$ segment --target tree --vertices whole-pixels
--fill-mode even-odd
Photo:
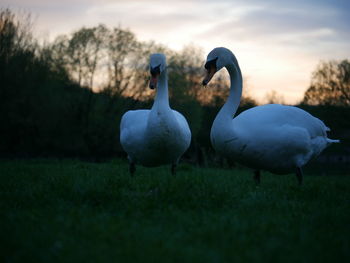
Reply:
[[[118,27],[113,29],[108,36],[107,52],[108,60],[109,82],[109,88],[114,92],[112,93],[121,95],[125,92],[133,78],[133,73],[127,66],[128,62],[130,62],[131,58],[137,49],[139,45],[134,34],[128,30],[124,30]]]
[[[9,57],[14,55],[21,51],[34,51],[37,46],[32,36],[32,20],[30,14],[23,14],[22,18],[18,19],[12,11],[8,9],[0,9],[0,56],[3,61],[8,61]]]
[[[265,98],[266,103],[269,104],[284,104],[285,102],[284,96],[280,94],[276,91],[275,90],[271,90],[271,91],[266,93]]]
[[[100,25],[92,28],[83,28],[75,32],[70,40],[69,40],[67,52],[69,56],[70,60],[71,71],[75,73],[79,85],[90,86],[88,87],[93,88],[93,84],[94,76],[97,66],[97,64],[100,60],[101,53],[102,47],[105,41],[107,29],[104,25]]]
[[[303,103],[313,105],[323,105],[346,106],[350,106],[350,60],[343,60],[341,61],[334,61],[324,62],[320,63],[315,72],[313,73],[310,87],[307,90],[304,95]]]
[[[41,48],[32,36],[30,15],[24,16],[17,15],[8,10],[0,10],[0,124],[0,135],[2,139],[0,145],[0,155],[14,154],[27,156],[34,154],[44,154],[56,150],[71,147],[72,143],[67,143],[67,138],[80,138],[79,133],[75,136],[68,132],[68,136],[64,136],[62,132],[72,128],[77,122],[71,115],[72,111],[71,107],[77,104],[71,93],[66,92],[66,86],[73,90],[73,85],[69,81],[66,74],[57,70],[51,70],[51,56],[49,48]],[[59,129],[64,123],[68,129]]]

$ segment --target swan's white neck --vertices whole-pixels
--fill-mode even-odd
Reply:
[[[230,76],[230,91],[228,99],[219,112],[214,122],[214,125],[218,125],[219,123],[223,125],[222,127],[228,126],[226,125],[227,121],[231,121],[233,118],[239,106],[242,93],[242,75],[240,69],[238,65],[236,65],[232,62],[226,66],[226,68]]]
[[[159,77],[156,89],[156,97],[153,104],[152,109],[169,108],[170,108],[169,104],[168,87],[167,71],[165,68],[161,73]]]

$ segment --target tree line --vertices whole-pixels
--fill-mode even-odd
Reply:
[[[185,156],[188,161],[204,164],[212,160],[214,155],[210,146],[209,135],[212,121],[228,95],[227,80],[222,77],[216,78],[210,88],[204,89],[202,85],[204,53],[195,46],[188,46],[180,51],[175,51],[154,42],[140,42],[131,31],[118,27],[110,28],[101,24],[95,27],[84,27],[70,34],[58,36],[54,41],[41,44],[33,37],[30,15],[19,17],[9,9],[2,9],[0,13],[0,134],[1,138],[0,149],[1,156],[26,157],[40,156],[77,157],[100,159],[124,155],[119,142],[119,123],[123,113],[129,109],[150,108],[155,93],[148,88],[148,61],[150,53],[161,52],[166,54],[168,66],[170,103],[173,108],[183,113],[190,125],[193,136],[191,146]],[[325,62],[313,73],[311,84],[305,95],[301,107],[308,107],[310,112],[321,118],[316,112],[323,112],[321,108],[341,108],[341,113],[349,115],[349,84],[350,64],[348,60],[338,62]],[[244,94],[239,111],[257,105],[253,98]],[[332,123],[334,119],[332,114],[324,114]]]

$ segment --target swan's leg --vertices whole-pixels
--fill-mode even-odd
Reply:
[[[175,164],[174,162],[171,166],[171,173],[174,177],[176,175],[177,161]]]
[[[256,183],[256,185],[259,185],[260,183],[260,174],[261,176],[260,170],[255,170],[254,173],[254,177],[253,177]]]
[[[129,164],[129,172],[131,176],[134,176],[134,174],[136,170],[136,166],[134,162],[130,161]]]
[[[298,181],[298,185],[301,186],[303,181],[303,173],[301,167],[297,167],[296,170],[296,176]]]
[[[171,169],[171,173],[174,177],[176,174],[176,169],[180,159],[179,157],[174,163],[172,163]]]

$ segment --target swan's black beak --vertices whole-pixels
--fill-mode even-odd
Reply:
[[[149,85],[150,89],[155,89],[157,86],[158,78],[160,74],[160,65],[157,66],[153,68],[152,66],[150,69],[151,76],[150,80],[150,84]]]
[[[202,83],[202,85],[206,86],[210,81],[215,74],[217,70],[216,64],[217,58],[206,62],[205,67],[206,71],[206,75],[203,80]]]

